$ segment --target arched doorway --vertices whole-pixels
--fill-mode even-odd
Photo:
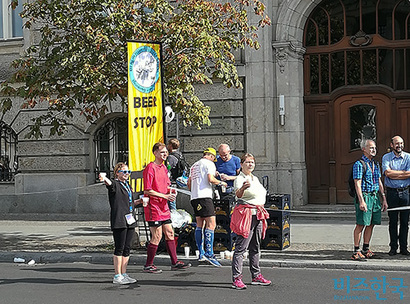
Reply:
[[[408,122],[410,112],[410,2],[406,0],[325,0],[312,11],[305,25],[304,42],[306,49],[304,60],[304,91],[306,159],[308,182],[309,203],[350,203],[351,199],[347,193],[347,183],[348,173],[353,162],[361,156],[360,139],[373,138],[377,142],[379,159],[385,153],[392,135],[400,133],[409,147],[410,136]]]

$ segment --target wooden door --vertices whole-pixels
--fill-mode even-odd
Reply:
[[[360,147],[360,139],[367,138],[375,139],[378,151],[376,158],[379,162],[388,147],[391,135],[392,127],[390,119],[391,115],[391,99],[383,94],[357,94],[355,95],[345,95],[336,99],[334,103],[334,145],[335,149],[334,154],[335,190],[336,199],[337,203],[351,203],[352,199],[349,195],[347,189],[348,176],[352,165],[362,154]]]

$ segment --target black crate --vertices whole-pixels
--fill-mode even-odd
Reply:
[[[268,211],[269,215],[269,219],[267,219],[267,221],[268,229],[272,229],[280,231],[289,231],[290,229],[290,212],[283,211],[269,210]]]
[[[291,206],[290,195],[291,194],[269,194],[266,199],[265,208],[268,210],[289,210]]]
[[[216,224],[215,233],[218,230],[225,230],[224,233],[230,233],[230,217],[225,215],[218,215],[220,214],[216,215]],[[223,231],[219,231],[221,232]]]
[[[231,208],[230,203],[231,202],[222,200],[223,201],[217,200],[214,201],[215,214],[218,215],[216,216],[221,215],[229,217],[231,214]]]
[[[177,238],[177,248],[176,248],[178,253],[184,253],[184,247],[189,246],[190,248],[191,254],[194,254],[196,249],[197,249],[195,238],[195,233],[196,225],[194,222],[193,225],[189,224],[179,230],[179,233],[176,233],[175,236]]]
[[[231,234],[229,233],[215,233],[214,236],[214,242],[213,246],[214,252],[219,252],[227,250],[231,250]]]
[[[279,231],[275,229],[267,229],[266,232],[265,237],[262,241],[261,243],[261,247],[262,249],[273,250],[282,250],[287,248],[290,247],[290,231],[286,232]]]

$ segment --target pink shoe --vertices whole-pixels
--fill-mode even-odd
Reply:
[[[234,281],[232,285],[232,288],[240,290],[242,289],[246,289],[248,287],[243,283],[242,278],[242,276],[237,276],[239,277],[234,278]]]
[[[252,283],[250,284],[254,285],[258,285],[267,286],[271,284],[271,281],[266,279],[261,275],[263,274],[259,274],[258,276],[252,279]]]

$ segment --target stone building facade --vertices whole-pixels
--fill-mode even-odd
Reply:
[[[238,70],[244,85],[242,90],[228,89],[219,84],[197,87],[201,99],[211,107],[211,126],[198,130],[178,125],[175,120],[166,126],[167,137],[178,137],[182,144],[181,148],[190,164],[199,159],[204,148],[228,142],[234,154],[239,155],[246,151],[254,154],[257,162],[256,175],[269,177],[269,189],[271,193],[290,193],[294,209],[311,203],[336,204],[347,202],[347,169],[361,154],[356,141],[365,137],[375,139],[382,155],[392,135],[400,133],[406,141],[410,140],[409,126],[407,120],[410,116],[410,3],[406,0],[273,0],[267,2],[267,12],[272,20],[272,25],[259,31],[259,40],[262,46],[259,51],[246,50],[238,55]],[[46,137],[36,140],[24,138],[31,118],[40,112],[18,108],[20,100],[14,100],[12,111],[2,117],[1,157],[7,156],[10,176],[0,182],[0,214],[22,213],[65,214],[76,216],[106,216],[108,209],[106,190],[96,182],[96,173],[127,157],[127,144],[124,140],[126,123],[126,110],[119,105],[100,121],[90,124],[77,115],[63,136]],[[35,39],[35,33],[25,32],[15,35],[10,32],[0,36],[0,81],[10,75],[9,63],[20,55]],[[279,107],[281,94],[284,102],[284,117]]]

